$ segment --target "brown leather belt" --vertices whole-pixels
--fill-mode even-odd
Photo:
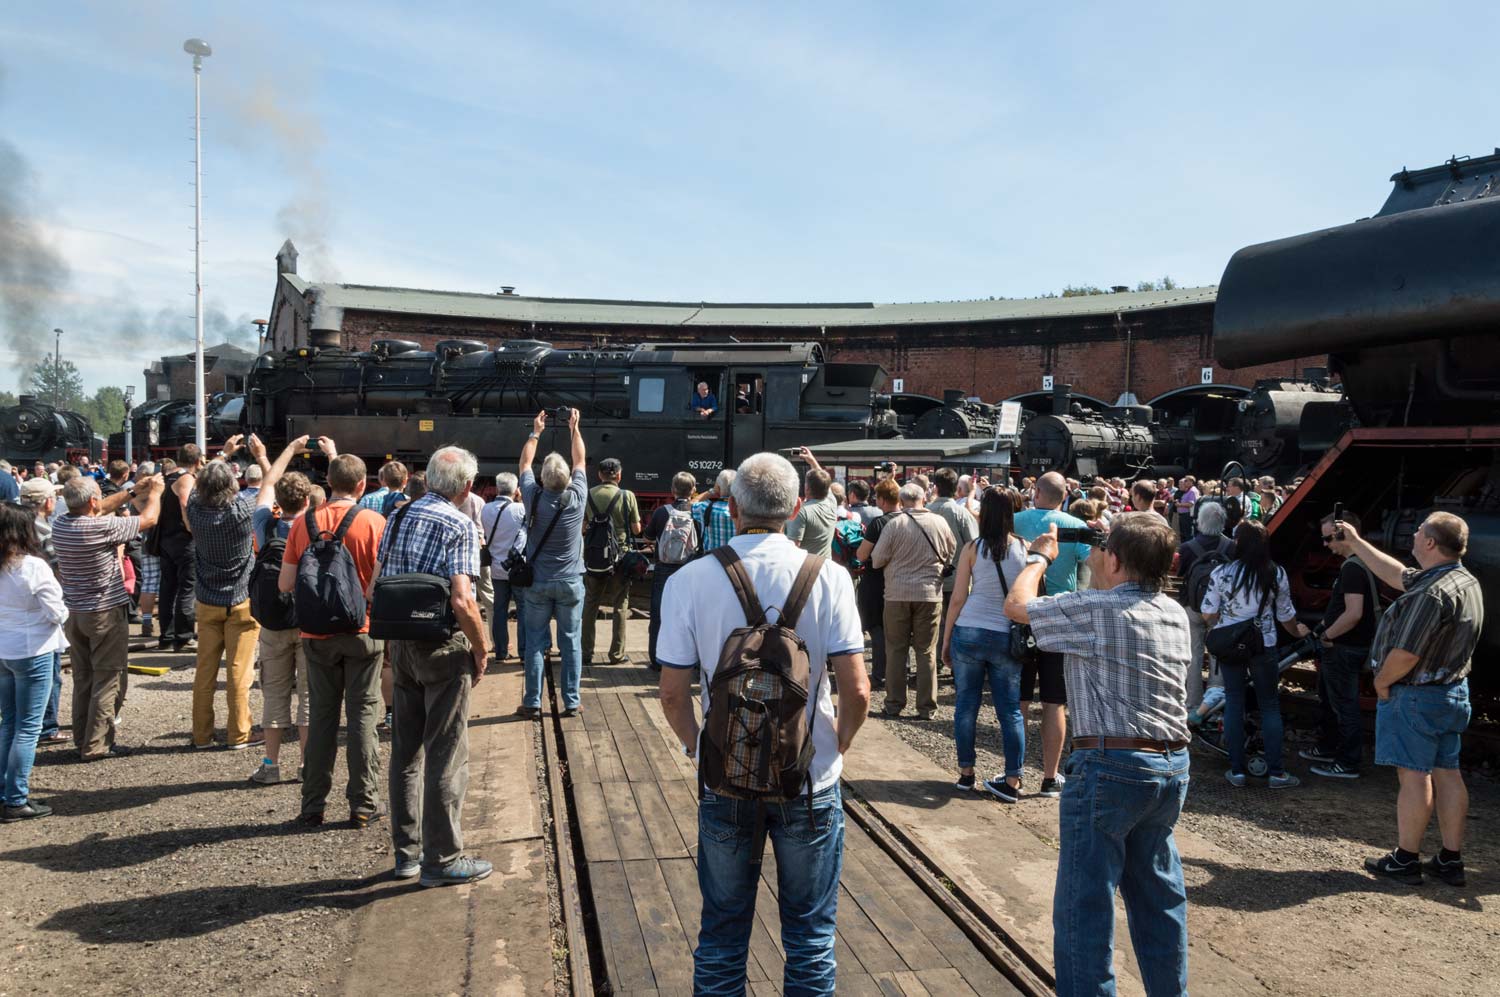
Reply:
[[[1137,738],[1099,737],[1075,737],[1072,741],[1072,750],[1091,749],[1149,751],[1166,753],[1187,748],[1189,741],[1171,741]]]

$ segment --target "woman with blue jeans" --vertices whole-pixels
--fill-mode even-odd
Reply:
[[[53,681],[54,654],[66,645],[61,625],[68,619],[59,583],[41,554],[30,512],[17,504],[0,504],[0,649],[9,656],[0,660],[0,804],[0,822],[7,823],[50,815],[51,808],[29,798],[29,778]]]
[[[1310,630],[1297,621],[1285,571],[1272,561],[1263,523],[1247,518],[1235,530],[1234,560],[1214,570],[1202,603],[1203,616],[1210,630],[1255,620],[1264,650],[1247,661],[1235,662],[1220,656],[1217,660],[1225,690],[1224,740],[1230,759],[1229,783],[1244,787],[1246,779],[1245,727],[1247,687],[1254,686],[1260,715],[1270,789],[1297,787],[1301,780],[1285,771],[1283,763],[1283,725],[1280,711],[1278,657],[1276,653],[1276,622],[1296,636],[1305,636]]]
[[[974,772],[976,728],[984,687],[987,680],[1001,730],[1005,761],[1004,775],[984,782],[984,788],[1004,802],[1018,802],[1025,754],[1025,726],[1020,707],[1021,664],[1009,655],[1010,623],[1002,610],[1009,586],[1025,565],[1026,546],[1013,532],[1014,501],[1008,489],[990,488],[981,501],[978,537],[961,552],[943,632],[942,659],[953,671],[955,684],[955,737],[960,774],[955,787],[968,792],[977,789]]]

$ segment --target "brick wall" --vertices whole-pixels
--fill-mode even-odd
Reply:
[[[880,364],[909,391],[940,396],[944,388],[959,388],[990,401],[1041,389],[1044,374],[1073,385],[1074,390],[1112,402],[1129,387],[1142,402],[1179,387],[1201,384],[1201,368],[1213,365],[1215,382],[1250,386],[1259,377],[1299,375],[1305,367],[1324,365],[1326,356],[1235,370],[1214,364],[1211,351],[1212,306],[1193,306],[1132,314],[1123,323],[1112,316],[1093,316],[1026,323],[995,323],[922,327],[897,326],[830,331],[822,338],[817,330],[715,329],[714,338],[733,336],[741,341],[823,339],[831,360]],[[366,351],[375,339],[409,339],[429,348],[442,339],[473,339],[492,344],[502,339],[535,338],[561,346],[619,345],[646,342],[671,342],[694,338],[677,327],[535,327],[531,324],[366,312],[347,312],[342,327],[344,348]]]

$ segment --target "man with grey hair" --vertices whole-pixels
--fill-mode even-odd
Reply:
[[[871,566],[882,569],[885,582],[883,625],[886,644],[886,701],[883,711],[887,717],[899,716],[906,705],[907,685],[906,665],[910,651],[916,654],[916,706],[918,718],[929,721],[937,709],[937,671],[936,652],[941,617],[944,571],[952,561],[957,545],[953,532],[942,518],[925,507],[925,489],[913,480],[899,489],[900,513],[885,526],[871,552]]]
[[[250,614],[249,581],[254,562],[252,535],[255,498],[240,490],[231,466],[222,455],[204,467],[189,498],[185,522],[194,539],[195,617],[198,640],[192,707],[193,746],[200,749],[212,748],[215,726],[214,703],[221,657],[224,661],[227,711],[225,746],[233,751],[264,743],[264,734],[252,734],[249,692],[254,676],[254,660],[261,627]],[[257,436],[251,435],[247,442],[258,472],[269,469],[265,448]],[[225,443],[227,453],[236,449],[242,437],[232,437]]]
[[[508,618],[510,603],[514,600],[517,610],[517,652],[523,654],[526,643],[523,589],[512,589],[505,563],[511,552],[525,545],[527,537],[525,507],[518,499],[518,476],[509,472],[502,472],[495,477],[496,497],[481,510],[481,526],[489,555],[494,594],[494,602],[490,620],[494,656],[498,663],[510,657]]]
[[[524,693],[519,715],[534,719],[541,716],[541,703],[544,635],[555,618],[557,626],[557,642],[561,657],[560,678],[565,716],[577,716],[580,704],[582,607],[584,595],[582,546],[586,493],[586,448],[580,431],[578,409],[569,409],[568,427],[571,446],[571,466],[555,451],[543,460],[540,483],[532,467],[541,434],[547,429],[547,412],[538,412],[519,459],[519,486],[528,511],[528,533],[525,554],[533,569],[533,581],[525,596],[526,633]]]
[[[443,577],[450,583],[450,603],[457,629],[440,641],[391,640],[390,645],[396,681],[389,782],[396,879],[420,878],[421,887],[468,884],[488,877],[492,868],[489,862],[463,855],[461,815],[468,777],[467,720],[471,687],[484,677],[488,657],[474,584],[479,574],[481,537],[478,525],[460,510],[477,474],[477,458],[468,451],[451,445],[435,452],[427,463],[427,493],[395,512],[381,542],[376,577],[413,573]]]
[[[1217,501],[1206,501],[1198,505],[1193,538],[1179,547],[1177,573],[1182,582],[1179,595],[1187,611],[1191,640],[1191,656],[1186,678],[1187,700],[1190,722],[1202,720],[1197,711],[1203,702],[1205,687],[1203,672],[1207,626],[1202,613],[1203,596],[1206,592],[1208,579],[1216,567],[1228,563],[1233,557],[1234,544],[1223,532],[1227,517],[1225,507]],[[1209,661],[1210,687],[1223,685],[1211,655]]]
[[[736,472],[731,469],[722,469],[718,474],[713,488],[698,497],[692,505],[692,515],[698,525],[704,553],[711,552],[729,541],[735,535],[735,527],[729,512],[729,499]]]
[[[69,612],[66,629],[73,675],[72,717],[73,740],[83,760],[89,761],[129,752],[116,744],[114,719],[127,683],[128,634],[127,609],[130,599],[124,585],[118,548],[158,521],[164,484],[157,476],[142,479],[133,493],[122,491],[105,500],[95,480],[78,475],[68,482],[62,493],[68,512],[56,520],[52,537],[64,599]],[[113,514],[132,500],[132,493],[142,508],[138,516],[117,516]]]
[[[252,464],[244,470],[243,477],[244,487],[239,490],[239,496],[249,499],[252,504],[257,500],[262,485],[264,470],[257,464]]]
[[[718,408],[717,396],[711,392],[709,385],[705,382],[699,382],[696,386],[696,392],[691,402],[691,406],[698,417],[704,419],[712,418]]]
[[[763,827],[775,851],[782,938],[786,952],[784,986],[787,993],[833,993],[837,901],[843,850],[843,815],[839,786],[842,758],[866,717],[870,689],[862,661],[863,637],[850,574],[830,561],[822,559],[795,627],[808,656],[811,760],[808,795],[763,809],[704,790],[699,803],[698,875],[702,899],[701,927],[695,953],[694,993],[743,993],[759,871],[757,827]],[[692,669],[702,668],[702,707],[706,714],[719,658],[734,629],[750,624],[721,558],[715,555],[685,564],[667,584],[659,651],[662,667],[660,690],[663,711],[689,757],[697,758],[700,731],[692,700]],[[742,462],[728,498],[738,531],[726,548],[750,581],[761,607],[783,607],[805,563],[816,556],[800,551],[784,534],[785,524],[798,508],[796,471],[783,456],[761,452]],[[838,709],[835,715],[828,673],[837,675]]]

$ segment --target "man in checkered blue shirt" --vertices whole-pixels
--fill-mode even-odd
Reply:
[[[1113,992],[1114,896],[1122,892],[1144,987],[1149,994],[1187,993],[1186,899],[1180,860],[1172,833],[1188,788],[1186,676],[1192,649],[1186,610],[1162,591],[1178,542],[1177,534],[1157,515],[1129,512],[1115,518],[1105,545],[1091,553],[1092,589],[1038,598],[1040,581],[1058,551],[1055,525],[1032,543],[1026,565],[1012,586],[1004,608],[1012,622],[1031,625],[1039,649],[1062,653],[1074,736],[1060,806],[1060,856],[1054,900],[1054,957],[1059,995]]]
[[[717,476],[714,488],[692,505],[692,517],[699,524],[703,550],[708,553],[727,543],[735,534],[735,525],[729,513],[729,498],[736,471],[724,468]]]
[[[396,853],[395,878],[420,878],[420,885],[431,887],[475,882],[491,875],[492,863],[463,855],[461,812],[468,776],[467,722],[470,688],[484,676],[488,655],[474,585],[479,573],[480,529],[459,507],[471,492],[478,464],[472,452],[447,446],[433,454],[427,465],[427,494],[394,513],[380,541],[376,578],[414,572],[449,579],[452,610],[460,628],[443,641],[389,641],[395,681],[390,766],[392,835]]]

